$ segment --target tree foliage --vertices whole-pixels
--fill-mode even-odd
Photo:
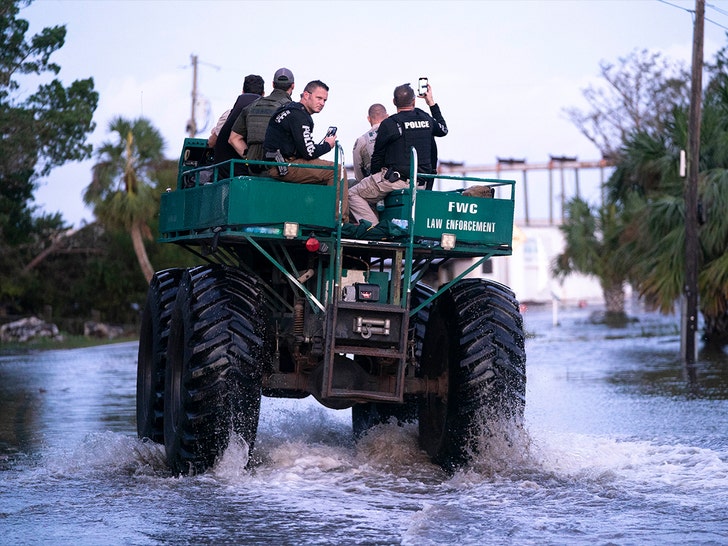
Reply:
[[[65,45],[66,31],[62,25],[45,28],[35,35],[28,37],[29,23],[18,16],[30,1],[0,0],[0,29],[3,41],[0,50],[0,256],[0,314],[22,315],[52,312],[51,318],[69,332],[81,333],[83,321],[93,316],[105,321],[131,323],[136,320],[146,294],[147,282],[138,272],[136,243],[128,235],[135,229],[142,248],[160,268],[195,265],[200,260],[174,245],[144,245],[143,238],[157,239],[157,214],[160,194],[176,182],[177,162],[162,158],[163,141],[157,130],[146,120],[127,121],[120,118],[112,121],[111,132],[120,138],[102,144],[97,151],[98,163],[91,174],[91,183],[87,191],[88,202],[94,206],[99,221],[76,229],[69,229],[59,214],[38,215],[32,201],[38,179],[65,162],[90,158],[93,151],[85,138],[95,128],[92,118],[98,102],[92,79],[77,80],[66,86],[58,79],[60,67],[52,61],[53,53]]]
[[[3,46],[0,50],[0,304],[18,296],[22,282],[19,276],[25,264],[48,244],[48,237],[66,228],[60,215],[36,215],[33,197],[39,177],[46,175],[54,168],[68,162],[89,158],[93,148],[85,141],[94,128],[92,119],[99,98],[92,78],[77,80],[66,86],[57,77],[61,69],[52,59],[53,54],[64,45],[66,34],[65,26],[48,27],[28,37],[29,22],[19,17],[20,9],[30,4],[29,0],[0,0],[0,31]]]
[[[80,335],[83,331],[83,322],[93,317],[102,321],[121,324],[134,324],[138,319],[145,300],[148,284],[139,273],[133,246],[127,232],[108,230],[97,221],[67,234],[59,248],[51,254],[30,272],[18,278],[18,291],[9,310],[13,313],[38,313],[50,309],[52,313],[52,319],[65,331]],[[199,261],[191,254],[174,245],[151,245],[149,250],[151,259],[161,268],[198,265]],[[156,236],[156,224],[151,228]]]
[[[623,217],[615,204],[607,204],[595,208],[581,198],[574,198],[566,204],[566,220],[560,228],[564,235],[565,243],[564,251],[557,256],[552,266],[552,272],[560,279],[576,272],[597,277],[600,281],[607,309],[607,319],[611,322],[621,322],[627,318],[624,312],[624,286],[628,278],[629,267],[622,250],[622,239],[624,231]]]
[[[630,216],[629,237],[625,247],[633,261],[631,280],[641,294],[667,312],[672,311],[676,302],[683,292],[685,267],[685,221],[684,180],[678,174],[679,154],[688,147],[688,111],[687,107],[674,110],[659,134],[652,134],[646,131],[635,131],[626,138],[616,170],[609,182],[610,198],[629,204]],[[701,313],[704,319],[704,336],[709,345],[722,346],[728,343],[728,221],[726,213],[728,205],[728,79],[725,72],[726,48],[717,55],[704,96],[701,123],[698,195],[702,223],[699,227],[699,268],[698,287]]]
[[[40,84],[34,93],[23,97],[19,78],[27,86],[34,76],[57,76],[61,68],[51,61],[52,54],[64,45],[66,33],[64,25],[45,28],[39,33],[28,38],[29,21],[18,18],[20,7],[30,3],[16,0],[0,0],[0,31],[3,37],[3,46],[0,52],[0,190],[0,226],[6,231],[19,228],[18,223],[27,222],[33,210],[30,204],[38,177],[49,173],[52,168],[71,161],[89,158],[92,150],[85,137],[96,128],[92,118],[98,102],[98,94],[94,89],[93,79],[78,80],[65,87],[58,78]],[[7,220],[15,220],[15,225]]]
[[[640,196],[655,190],[661,191],[666,180],[664,176],[667,169],[675,167],[664,155],[664,132],[675,125],[675,115],[688,104],[688,75],[683,68],[668,61],[659,54],[641,50],[619,59],[617,64],[604,61],[600,62],[601,85],[593,85],[582,91],[591,109],[585,112],[576,108],[565,109],[566,114],[582,133],[597,146],[604,156],[618,159],[616,173],[609,181],[606,202],[599,206],[593,206],[577,198],[567,204],[565,221],[561,228],[565,238],[565,249],[555,260],[552,270],[560,278],[575,272],[598,277],[607,307],[607,318],[620,320],[624,315],[624,284],[635,277],[639,256],[629,252],[639,240],[634,224],[634,189]],[[628,140],[634,147],[623,156],[623,147]]]
[[[581,91],[589,106],[588,111],[572,107],[564,110],[570,120],[597,148],[606,157],[616,157],[622,145],[631,133],[638,131],[654,136],[662,133],[673,109],[686,106],[689,102],[689,75],[682,65],[670,62],[659,53],[646,50],[635,50],[625,57],[619,58],[617,63],[602,61],[600,65],[601,85],[591,85]]]
[[[588,115],[571,108],[572,121],[604,152],[616,158],[616,169],[607,183],[607,202],[599,209],[577,201],[569,205],[568,218],[563,227],[567,246],[554,265],[554,271],[563,276],[574,271],[598,276],[608,304],[607,288],[621,277],[634,285],[641,296],[664,312],[672,312],[684,289],[685,257],[685,219],[684,180],[678,173],[680,151],[688,148],[688,76],[685,71],[653,54],[642,51],[620,60],[619,65],[601,63],[606,86],[588,89],[584,94],[593,109]],[[705,338],[709,345],[720,347],[728,343],[728,217],[728,134],[728,53],[725,47],[717,55],[704,96],[701,125],[700,170],[698,191],[702,224],[699,228],[699,295]],[[605,216],[606,211],[617,211],[617,216]]]
[[[131,121],[118,117],[110,121],[109,130],[116,139],[103,143],[96,151],[99,162],[94,166],[92,180],[84,193],[84,202],[93,206],[95,215],[104,225],[113,230],[123,229],[130,234],[141,270],[148,282],[154,271],[148,258],[143,239],[151,239],[149,223],[158,210],[158,203],[153,196],[154,180],[160,171],[164,170],[166,163],[162,155],[164,141],[160,133],[147,119],[141,118]]]

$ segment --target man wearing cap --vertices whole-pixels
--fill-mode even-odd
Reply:
[[[287,68],[281,68],[275,72],[273,79],[273,90],[270,95],[262,97],[247,106],[241,112],[233,124],[229,139],[229,143],[241,157],[245,157],[249,160],[264,161],[263,144],[268,124],[270,119],[275,111],[292,101],[291,94],[295,86],[293,73]],[[261,172],[258,166],[250,165],[251,173]]]
[[[228,142],[229,137],[233,124],[243,108],[264,95],[264,82],[262,77],[258,75],[249,75],[245,77],[242,94],[238,96],[225,122],[219,132],[214,147],[214,152],[215,162],[218,163],[235,159],[242,159],[235,150]]]
[[[350,214],[358,220],[365,220],[376,226],[378,218],[371,206],[394,190],[408,188],[410,172],[410,150],[413,146],[417,150],[418,166],[417,173],[434,174],[438,165],[434,138],[447,135],[448,129],[438,106],[433,99],[430,85],[423,97],[430,109],[432,116],[415,106],[415,92],[408,83],[395,88],[393,101],[397,109],[397,113],[383,120],[378,129],[371,161],[371,174],[349,189]]]
[[[269,121],[263,146],[266,159],[273,160],[277,157],[286,162],[316,166],[333,167],[333,162],[318,158],[332,150],[336,144],[336,137],[333,135],[325,137],[320,143],[316,143],[313,138],[314,125],[312,115],[322,110],[328,98],[328,86],[320,80],[314,80],[307,84],[301,96],[300,102],[292,102],[276,111]],[[334,185],[334,169],[312,168],[289,166],[284,169],[273,167],[268,170],[269,176],[288,182],[311,184]],[[344,221],[348,221],[348,211],[347,192],[344,191],[343,215]],[[339,190],[339,181],[345,173],[341,164],[339,174],[336,178],[337,184],[337,203]]]

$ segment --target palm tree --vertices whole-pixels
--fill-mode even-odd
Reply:
[[[117,116],[109,123],[109,132],[117,134],[118,140],[105,142],[95,151],[99,161],[94,167],[92,181],[86,189],[83,198],[85,203],[93,206],[94,212],[99,221],[109,229],[121,229],[129,232],[138,262],[147,282],[152,278],[154,270],[149,260],[144,244],[144,239],[152,239],[148,222],[153,218],[157,208],[152,189],[155,172],[163,162],[162,152],[164,147],[164,141],[158,130],[152,126],[148,119],[141,118],[130,121]]]
[[[594,208],[581,198],[574,198],[566,204],[566,219],[560,228],[565,237],[565,247],[563,252],[556,257],[551,269],[556,277],[562,279],[568,275],[576,272],[597,277],[600,282],[606,306],[605,322],[612,324],[622,324],[627,318],[624,308],[624,286],[627,279],[629,269],[621,250],[621,239],[624,227],[615,204],[605,204],[598,208]]]
[[[659,306],[663,312],[672,312],[675,303],[683,292],[685,264],[685,221],[684,180],[679,178],[678,167],[680,149],[687,149],[687,110],[675,109],[670,123],[662,134],[633,133],[627,140],[622,150],[618,166],[609,182],[610,198],[623,202],[631,201],[631,217],[624,252],[632,257],[631,279],[641,294]],[[699,227],[699,268],[698,287],[701,313],[704,320],[704,338],[708,347],[721,347],[728,344],[728,215],[724,214],[728,207],[728,84],[728,78],[721,71],[710,81],[703,105],[698,193],[702,223]]]

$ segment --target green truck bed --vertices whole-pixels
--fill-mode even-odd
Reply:
[[[310,232],[334,232],[337,228],[334,211],[336,207],[335,187],[287,183],[268,178],[243,176],[167,192],[161,196],[160,219],[161,240],[168,242],[209,237],[210,233],[222,231],[228,237],[236,234],[282,236],[284,222],[294,222],[300,225],[298,235],[303,236]],[[408,228],[412,225],[414,243],[423,248],[431,248],[439,243],[444,232],[456,236],[456,250],[478,253],[478,246],[485,253],[504,255],[510,254],[513,226],[514,202],[512,198],[484,198],[463,196],[460,191],[442,191],[420,190],[416,192],[414,219],[412,223],[412,190],[398,190],[385,198],[385,208],[380,214],[380,219],[394,221],[398,226]],[[503,185],[513,194],[513,183],[483,179],[478,182]]]

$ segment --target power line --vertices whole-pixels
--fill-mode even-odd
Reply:
[[[713,4],[706,4],[706,7],[713,9],[719,13],[723,15],[724,15],[728,16],[728,11],[722,9]]]
[[[708,18],[704,18],[704,21],[709,22],[718,27],[724,30],[728,30],[728,27],[714,21]]]
[[[669,2],[666,0],[656,0],[659,2],[691,14],[691,15],[695,16],[695,10],[686,8],[682,6]],[[724,30],[728,30],[728,26],[719,23],[706,17],[703,17],[703,20],[711,23],[720,28]],[[728,15],[728,12],[719,8],[711,4],[705,5],[711,8],[723,15]]]
[[[657,0],[658,2],[663,3],[670,6],[687,12],[692,14],[694,11],[687,8],[685,8],[676,4],[674,4],[665,0]]]

